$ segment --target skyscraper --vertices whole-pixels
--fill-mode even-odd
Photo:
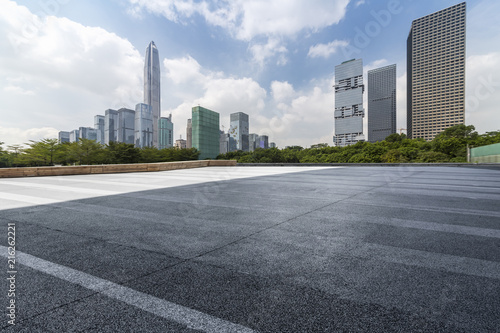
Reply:
[[[104,144],[108,144],[113,141],[117,142],[118,120],[118,112],[115,110],[111,109],[107,109],[106,111],[105,109],[105,115],[104,138]]]
[[[85,139],[97,141],[97,131],[95,128],[89,127],[80,127],[78,132],[79,134],[79,139]]]
[[[153,117],[152,108],[149,104],[140,103],[136,105],[135,116],[134,132],[135,146],[139,148],[148,147],[153,147]]]
[[[152,107],[153,123],[152,129],[153,131],[153,146],[158,147],[158,135],[159,121],[161,108],[160,75],[160,66],[158,49],[157,48],[153,41],[148,46],[146,50],[144,70],[144,104],[148,104]]]
[[[249,151],[253,152],[257,148],[259,147],[259,135],[254,133],[250,134],[249,135]]]
[[[96,115],[94,118],[94,127],[97,131],[97,142],[104,145],[105,143],[105,116],[100,115]]]
[[[374,142],[381,141],[391,134],[396,133],[396,64],[368,71],[368,142]]]
[[[130,109],[124,108],[120,108],[118,111],[118,122],[117,137],[117,141],[129,144],[134,144],[135,136],[135,130],[134,132],[135,124],[135,111]]]
[[[190,119],[187,120],[186,137],[186,147],[188,148],[192,148],[192,120]]]
[[[335,66],[335,109],[334,113],[335,123],[335,135],[333,138],[334,145],[342,147],[351,145],[364,140],[363,131],[363,119],[364,115],[363,102],[363,94],[364,90],[363,79],[363,70],[362,59],[353,59],[344,62],[339,65]]]
[[[200,151],[199,159],[201,160],[209,158],[215,158],[219,154],[220,146],[220,132],[219,113],[207,109],[200,106],[192,107],[192,146]]]
[[[159,126],[159,149],[169,148],[173,147],[174,144],[173,139],[173,124],[171,120],[172,119],[172,115],[170,113],[169,117],[160,117]]]
[[[249,151],[249,116],[242,112],[239,112],[230,114],[230,128],[228,132],[235,142],[234,150]]]
[[[70,131],[69,140],[69,142],[73,143],[74,142],[78,142],[79,140],[79,130],[75,129],[75,130]]]
[[[446,128],[459,124],[464,124],[465,108],[465,49],[466,3],[461,3],[413,21],[407,41],[407,132],[409,138],[423,138],[429,141]]]
[[[70,142],[70,132],[66,131],[60,131],[58,134],[58,139],[59,143]]]

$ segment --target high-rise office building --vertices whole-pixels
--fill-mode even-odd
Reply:
[[[118,123],[118,113],[116,110],[110,109],[106,109],[105,113],[104,139],[106,145],[113,141],[117,142]]]
[[[153,144],[156,148],[159,146],[158,141],[158,134],[159,122],[161,107],[160,77],[160,66],[158,49],[157,48],[153,41],[147,47],[145,56],[144,75],[144,104],[148,104],[152,107],[153,123],[152,130],[153,128]]]
[[[73,143],[74,142],[78,142],[79,140],[79,130],[76,129],[69,132],[70,133],[69,138],[69,142]]]
[[[363,79],[363,70],[362,59],[354,59],[344,62],[339,65],[335,66],[335,109],[334,113],[335,123],[335,134],[333,138],[334,145],[342,147],[354,144],[359,141],[364,141],[363,128],[363,119],[364,115],[363,102],[363,94],[364,90]]]
[[[254,133],[250,134],[249,135],[249,151],[253,152],[255,149],[259,147],[259,135]]]
[[[220,154],[224,154],[231,151],[235,151],[236,149],[236,145],[235,140],[229,133],[225,133],[225,132],[221,130],[220,133],[220,151],[219,149]]]
[[[105,143],[105,116],[100,115],[96,115],[95,117],[94,115],[94,127],[97,131],[97,142],[104,145]]]
[[[230,128],[228,132],[234,140],[235,144],[234,150],[249,151],[249,116],[242,112],[238,112],[230,114]]]
[[[117,137],[117,141],[122,143],[133,144],[135,143],[135,111],[130,109],[124,108],[118,109],[118,122]]]
[[[173,131],[172,114],[169,114],[169,117],[160,117],[159,126],[159,149],[169,148],[173,147],[174,142],[173,141]]]
[[[70,142],[70,132],[66,131],[60,131],[58,134],[58,141],[59,143]]]
[[[219,113],[207,109],[200,106],[192,107],[192,147],[200,151],[199,159],[201,160],[209,158],[216,158],[219,153],[220,147],[220,136]]]
[[[97,141],[97,131],[95,128],[89,127],[80,127],[79,130],[79,139],[84,139]]]
[[[274,142],[270,142],[269,145],[270,148],[277,148],[276,143]]]
[[[186,135],[187,133],[186,140],[186,144],[187,148],[192,148],[192,120],[190,119],[188,119],[187,122]]]
[[[153,147],[153,115],[152,108],[149,104],[140,103],[136,105],[135,116],[135,124],[134,128],[135,147],[141,148],[146,147]]]
[[[465,48],[466,4],[463,2],[453,6],[413,21],[407,41],[407,132],[409,138],[423,138],[428,141],[447,128],[459,124],[464,124],[465,108]]]
[[[269,139],[267,135],[262,135],[258,137],[260,138],[259,139],[258,148],[268,149],[269,147]]]
[[[396,133],[396,64],[368,71],[368,142],[372,142],[382,141],[391,134]]]

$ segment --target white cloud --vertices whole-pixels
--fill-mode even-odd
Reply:
[[[278,65],[283,65],[287,63],[286,48],[282,38],[294,38],[300,31],[316,32],[324,28],[338,23],[345,15],[349,0],[317,0],[313,1],[293,0],[205,0],[198,2],[190,0],[181,1],[167,0],[129,0],[131,5],[130,12],[133,16],[138,16],[143,10],[163,16],[169,20],[186,24],[188,19],[197,14],[203,17],[208,24],[226,29],[229,35],[238,40],[250,42],[250,50],[256,63],[264,65],[267,59],[276,56]],[[257,37],[266,39],[267,43],[253,42]]]
[[[288,52],[287,48],[276,38],[269,38],[266,44],[255,44],[249,47],[252,53],[254,61],[262,67],[266,62],[266,60],[276,55],[280,55],[276,64],[279,65],[284,65],[288,62],[285,54]]]
[[[365,0],[358,0],[355,5],[355,7],[358,7],[364,4],[365,4]]]
[[[0,142],[5,142],[2,148],[7,149],[7,146],[16,144],[23,145],[27,143],[31,140],[37,141],[46,138],[58,138],[58,130],[54,128],[50,127],[34,128],[25,129],[17,128],[8,128],[0,127]]]
[[[328,58],[333,54],[335,54],[341,47],[345,47],[349,44],[348,43],[347,41],[339,40],[335,40],[327,44],[317,44],[313,46],[311,46],[308,53],[308,57],[315,58],[319,57]]]
[[[0,63],[0,75],[5,81],[4,87],[0,92],[3,110],[2,115],[3,134],[10,128],[9,133],[25,132],[29,128],[34,129],[54,126],[60,130],[68,130],[93,124],[93,115],[102,114],[106,108],[133,107],[142,100],[142,82],[143,60],[139,53],[129,41],[98,27],[87,27],[67,19],[51,16],[39,17],[33,14],[25,7],[10,1],[2,1],[2,10],[0,14],[0,34],[9,38],[0,40]],[[30,110],[29,116],[24,115],[17,110]],[[0,138],[13,144],[13,136],[8,138]]]

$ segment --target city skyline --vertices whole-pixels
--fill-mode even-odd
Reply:
[[[258,19],[259,2],[252,8],[239,4],[231,6],[221,2],[219,6],[231,12],[247,14],[243,19],[228,19],[228,25],[222,26],[198,9],[184,12],[174,6],[155,7],[136,3],[104,4],[94,1],[82,3],[55,1],[51,8],[43,8],[38,1],[24,1],[25,8],[13,2],[1,0],[4,10],[0,16],[0,29],[5,36],[2,73],[5,80],[0,95],[4,103],[4,118],[0,126],[0,139],[8,144],[24,142],[50,136],[56,137],[59,130],[91,126],[94,115],[103,114],[106,109],[132,108],[142,99],[144,55],[144,47],[153,39],[160,50],[162,117],[172,113],[172,121],[180,126],[174,128],[174,138],[185,137],[185,125],[193,106],[200,104],[221,114],[221,124],[229,124],[229,114],[237,112],[247,113],[252,119],[252,132],[268,135],[280,146],[293,145],[309,146],[321,142],[331,143],[333,132],[332,122],[334,66],[350,58],[363,58],[363,72],[393,63],[397,64],[398,128],[406,128],[406,39],[413,20],[459,3],[455,1],[430,2],[391,1],[379,3],[371,1],[331,1],[311,6],[295,19],[289,18],[291,12],[301,10],[299,2],[289,1],[289,8],[264,15]],[[498,129],[499,115],[493,111],[499,102],[497,77],[492,76],[500,66],[500,56],[495,48],[498,25],[492,18],[500,7],[493,1],[467,1],[467,61],[466,124],[474,124],[479,132]],[[26,36],[26,23],[34,22],[35,31]],[[329,18],[314,15],[322,12],[337,13]],[[254,17],[260,26],[251,25],[250,17]],[[116,18],[110,19],[107,12],[117,12]],[[100,15],[89,15],[95,8]],[[291,24],[272,25],[273,21]],[[366,134],[367,120],[365,116],[364,129]],[[59,49],[53,45],[65,45]],[[211,7],[210,13],[217,14]],[[209,48],[214,52],[204,52]]]

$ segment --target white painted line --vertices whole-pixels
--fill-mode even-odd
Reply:
[[[74,269],[54,263],[45,260],[16,250],[16,258],[18,263],[44,273],[97,292],[104,295],[171,321],[184,325],[191,329],[214,333],[223,332],[234,332],[251,333],[255,331],[247,327],[224,320],[196,310],[173,303],[117,284]],[[0,245],[0,253],[3,257],[7,257],[7,247]]]

